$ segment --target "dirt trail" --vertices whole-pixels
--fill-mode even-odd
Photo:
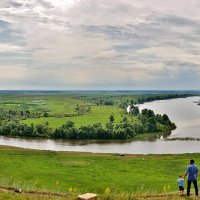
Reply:
[[[69,194],[61,194],[59,193],[45,192],[29,191],[19,191],[19,189],[14,188],[10,187],[6,187],[0,186],[0,191],[4,192],[19,193],[25,194],[36,195],[44,196],[53,197],[68,197],[72,195]]]
[[[0,191],[4,192],[19,193],[39,196],[54,197],[61,197],[65,198],[67,197],[71,197],[71,195],[69,194],[54,193],[50,192],[45,192],[29,191],[24,191],[20,192],[19,189],[8,187],[6,187],[0,186]],[[168,199],[172,198],[176,198],[180,197],[179,194],[179,192],[171,192],[173,193],[157,194],[148,194],[138,195],[134,195],[131,197],[138,199],[149,199],[147,198],[152,199],[164,199],[168,198]]]

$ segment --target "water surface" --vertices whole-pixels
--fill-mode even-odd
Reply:
[[[146,103],[138,106],[141,109],[147,108],[153,110],[157,115],[157,113],[162,114],[167,114],[172,121],[175,122],[176,126],[177,126],[176,130],[172,131],[172,133],[170,137],[200,137],[200,106],[196,103],[194,103],[199,101],[200,97],[187,97],[189,98],[185,98],[166,100],[157,101]]]

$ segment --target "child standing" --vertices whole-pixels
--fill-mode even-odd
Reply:
[[[178,186],[180,191],[180,196],[184,196],[184,180],[182,176],[183,175],[179,175],[179,177],[177,181]]]

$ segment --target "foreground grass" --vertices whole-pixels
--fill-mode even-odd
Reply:
[[[188,164],[188,160],[192,158],[196,160],[198,165],[200,165],[200,154],[166,155],[129,155],[122,157],[112,154],[101,154],[66,152],[41,151],[20,149],[2,146],[0,146],[0,186],[19,188],[28,191],[48,191],[66,194],[67,193],[78,194],[88,192],[93,192],[101,195],[107,193],[110,195],[124,194],[128,195],[168,193],[177,191],[177,187],[176,182],[178,174],[184,173],[185,169]]]

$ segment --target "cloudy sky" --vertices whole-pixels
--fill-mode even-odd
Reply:
[[[75,0],[0,0],[0,89],[56,89],[60,90],[75,89],[200,89],[200,0],[194,0]]]

